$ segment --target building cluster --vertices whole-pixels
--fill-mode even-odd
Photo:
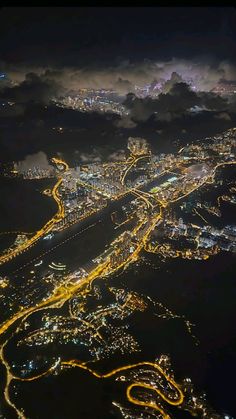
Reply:
[[[149,246],[146,249],[150,251],[153,250],[157,253],[160,253],[169,257],[176,257],[180,256],[184,258],[193,259],[203,259],[219,252],[219,251],[236,252],[236,226],[232,225],[228,225],[221,229],[216,228],[210,225],[199,226],[191,223],[185,223],[182,218],[178,218],[174,215],[165,217],[158,235],[157,237],[154,230]],[[162,244],[160,244],[160,234],[162,238]]]
[[[24,180],[25,179],[36,179],[51,178],[56,176],[56,172],[53,166],[49,167],[48,169],[44,169],[38,166],[35,166],[31,168],[25,169],[23,165],[22,166],[15,164],[14,166],[14,170],[17,174],[22,176]]]
[[[0,288],[5,288],[9,285],[9,281],[7,277],[4,277],[0,276]]]
[[[212,92],[217,94],[218,95],[226,96],[231,95],[235,95],[236,93],[236,82],[234,81],[220,80],[218,83],[212,90]]]
[[[70,316],[44,314],[40,322],[40,327],[33,331],[29,322],[25,322],[23,328],[25,332],[25,336],[18,341],[18,346],[43,347],[53,345],[68,345],[72,346],[76,345],[77,351],[79,350],[81,359],[88,360],[92,357],[98,360],[108,357],[119,351],[121,354],[133,352],[138,350],[138,345],[136,341],[127,331],[127,325],[112,325],[112,320],[118,320],[122,321],[133,313],[137,309],[142,310],[146,308],[145,304],[135,295],[126,291],[118,290],[119,298],[108,305],[100,305],[93,310],[89,310],[85,307],[81,311],[81,298],[71,300],[70,307]]]
[[[137,156],[139,156],[147,154],[150,152],[149,145],[146,139],[145,139],[138,137],[129,137],[127,147],[132,155]]]
[[[208,404],[206,400],[206,395],[203,393],[197,394],[194,388],[191,378],[184,378],[182,383],[182,387],[185,395],[185,399],[183,408],[188,411],[192,413],[192,416],[201,415],[200,417],[207,419],[209,418],[214,419],[233,419],[233,418],[227,415],[222,416],[222,415],[217,414]]]
[[[108,209],[113,216],[114,238],[96,258],[87,260],[85,264],[73,272],[69,272],[68,265],[62,261],[51,261],[45,274],[44,256],[59,245],[63,244],[68,238],[41,254],[23,267],[31,264],[32,270],[27,273],[27,278],[15,286],[5,278],[0,278],[0,296],[3,301],[3,306],[11,313],[10,322],[16,312],[22,321],[18,329],[20,338],[17,345],[23,349],[23,353],[35,352],[34,347],[42,348],[42,354],[47,349],[47,354],[59,346],[75,350],[81,362],[96,361],[107,358],[117,353],[121,354],[140,351],[138,343],[128,330],[129,326],[123,322],[136,311],[145,311],[148,299],[126,290],[110,288],[113,299],[103,306],[101,293],[97,286],[95,296],[97,305],[91,303],[89,298],[95,279],[106,277],[137,260],[144,250],[170,257],[179,257],[191,259],[205,259],[220,251],[236,252],[236,225],[228,225],[220,229],[209,225],[198,226],[176,215],[181,199],[181,209],[187,209],[186,202],[204,187],[214,182],[217,167],[235,163],[236,147],[236,130],[230,130],[225,133],[183,148],[176,154],[168,154],[152,155],[145,139],[129,137],[128,146],[131,155],[124,161],[108,163],[94,163],[70,169],[67,164],[55,158],[57,182],[51,193],[58,205],[58,212],[53,219],[48,221],[42,232],[37,232],[35,237],[50,240],[53,236],[52,230],[59,230],[90,215],[111,204]],[[168,356],[163,355],[158,363],[132,370],[120,376],[120,380],[145,384],[150,391],[141,395],[144,407],[162,406],[161,394],[174,405],[178,405],[194,414],[200,410],[202,417],[219,418],[207,406],[204,397],[194,395],[190,380],[186,379],[181,387],[174,382]],[[48,175],[36,167],[29,173],[22,172],[24,177],[36,179]],[[26,235],[18,234],[13,245],[17,248],[23,247],[28,239]],[[156,313],[156,317],[170,319],[179,317],[166,308],[164,312]],[[22,374],[27,376],[35,365],[22,361]],[[36,312],[39,317],[43,309],[46,314],[42,315],[35,329],[35,317],[31,322],[29,314]],[[204,208],[220,217],[217,208],[204,203]],[[124,217],[119,225],[114,214],[122,209]],[[132,394],[139,398],[142,390],[135,388]],[[113,202],[121,197],[117,211]],[[191,210],[198,210],[199,206],[192,203]],[[186,320],[187,329],[191,332],[191,323]],[[58,314],[63,305],[63,315]],[[235,194],[235,186],[230,190]],[[163,310],[164,306],[160,303],[159,307]],[[186,396],[182,399],[182,390]],[[115,229],[121,227],[117,234]],[[50,308],[54,307],[52,316]]]
[[[110,260],[111,268],[115,268],[115,267],[120,265],[126,260],[129,255],[133,253],[134,247],[133,240],[132,242],[133,237],[129,231],[125,231],[122,235],[119,236],[119,240],[115,241],[113,245],[113,250],[110,256]]]
[[[59,99],[54,100],[57,106],[78,110],[82,112],[114,113],[121,115],[127,115],[128,113],[126,109],[122,104],[124,98],[117,95],[117,93],[112,90],[98,89],[100,90],[88,89],[81,89],[76,93],[70,93],[66,96]]]

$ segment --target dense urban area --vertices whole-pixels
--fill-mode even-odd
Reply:
[[[69,167],[65,161],[58,157],[52,158],[49,170],[36,167],[25,171],[17,162],[1,174],[7,178],[20,178],[24,180],[55,179],[54,187],[43,190],[43,194],[54,199],[58,207],[56,214],[34,233],[15,232],[1,232],[6,235],[14,233],[12,244],[1,253],[0,260],[2,275],[0,281],[0,295],[2,308],[0,332],[1,342],[0,358],[7,371],[7,375],[4,393],[5,399],[21,418],[27,417],[17,400],[17,391],[12,395],[11,390],[17,382],[32,381],[73,368],[80,368],[100,379],[115,377],[117,381],[127,382],[126,393],[127,399],[135,409],[125,407],[116,401],[112,402],[124,418],[156,417],[170,418],[169,406],[175,406],[205,418],[221,418],[208,406],[205,397],[196,395],[190,377],[176,383],[169,356],[164,354],[152,362],[144,361],[118,367],[108,372],[98,372],[92,363],[108,358],[117,351],[134,353],[139,351],[139,343],[125,326],[117,326],[115,322],[122,321],[137,311],[143,312],[151,305],[157,316],[168,320],[180,317],[166,307],[150,298],[122,288],[106,287],[111,300],[109,305],[103,305],[101,291],[95,280],[99,278],[108,279],[142,259],[145,253],[156,253],[161,259],[176,258],[205,260],[220,252],[236,252],[236,227],[233,223],[217,228],[208,222],[207,215],[221,218],[221,207],[223,202],[236,203],[236,185],[231,182],[227,187],[227,194],[223,186],[222,173],[225,167],[232,167],[236,162],[236,129],[230,129],[222,134],[196,141],[181,148],[174,154],[153,154],[147,140],[129,136],[126,155],[123,160],[82,164],[76,167]],[[69,241],[97,228],[103,222],[109,232],[101,242],[104,247],[97,254],[87,258],[86,262],[73,269],[65,260],[52,260],[51,256],[56,249]],[[72,359],[54,354],[47,359],[43,356],[36,361],[30,358],[36,347],[43,353],[43,348],[54,344],[58,346],[77,345],[81,350],[81,359]],[[191,323],[186,317],[181,317],[186,329],[198,346],[198,341],[193,332]],[[11,358],[12,346],[22,353],[20,363]],[[21,277],[20,289],[13,279]],[[143,413],[137,412],[135,406],[143,407]],[[92,310],[87,302],[93,300]],[[38,320],[35,330],[35,315]],[[73,232],[75,226],[80,228]],[[88,349],[85,355],[84,348]]]

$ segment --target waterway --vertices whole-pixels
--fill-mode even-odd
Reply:
[[[116,355],[98,365],[102,372],[132,362],[154,359],[164,353],[170,355],[177,382],[186,377],[191,377],[197,391],[206,393],[209,404],[220,414],[235,415],[234,386],[232,378],[236,376],[236,335],[234,323],[236,316],[235,301],[236,297],[235,278],[236,261],[234,255],[223,252],[205,261],[192,261],[179,259],[162,261],[157,255],[145,255],[145,260],[136,266],[131,267],[121,275],[112,277],[108,283],[117,288],[122,288],[153,297],[155,301],[160,302],[177,314],[183,315],[197,326],[192,329],[200,342],[199,346],[195,346],[195,341],[189,334],[183,321],[179,319],[161,320],[149,311],[140,313],[127,321],[132,333],[140,344],[141,352],[136,354]],[[125,386],[121,386],[113,380],[98,380],[84,371],[74,369],[58,375],[50,376],[31,383],[22,383],[16,387],[18,396],[14,396],[14,387],[11,391],[11,395],[25,410],[30,419],[52,418],[59,419],[109,419],[120,417],[119,411],[111,403],[115,400],[128,407],[125,396]],[[38,269],[39,278],[43,275],[52,261],[66,263],[68,270],[76,269],[103,251],[105,246],[123,230],[114,229],[110,214],[127,202],[131,197],[125,197],[122,201],[114,203],[101,212],[56,235],[50,241],[41,240],[27,252],[21,255],[14,261],[1,267],[2,274],[7,274],[15,284],[31,270],[35,262],[13,274],[18,269],[44,252],[55,249],[43,256],[44,263]],[[232,204],[224,203],[222,210],[222,218],[226,223],[233,221],[235,208]],[[2,401],[1,407],[3,418],[15,418],[15,414]],[[109,302],[103,280],[97,279],[94,284],[99,286],[105,302]],[[187,414],[174,410],[173,417],[182,419],[191,417]],[[63,354],[69,356],[68,347]],[[216,222],[214,216],[209,222]],[[1,376],[4,382],[4,369]]]

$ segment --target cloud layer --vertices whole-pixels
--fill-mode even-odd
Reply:
[[[138,63],[133,63],[127,60],[120,60],[117,65],[104,68],[97,67],[68,67],[58,68],[21,65],[15,66],[0,61],[0,70],[6,73],[11,80],[23,89],[26,95],[30,94],[28,89],[29,85],[37,92],[38,84],[45,86],[44,94],[47,98],[46,88],[49,84],[49,93],[59,93],[58,90],[63,89],[67,92],[71,90],[76,91],[81,88],[113,89],[122,95],[130,92],[134,92],[136,86],[144,87],[149,84],[156,83],[158,90],[158,83],[163,83],[163,93],[167,93],[175,83],[184,81],[190,84],[197,90],[204,91],[208,91],[215,87],[219,81],[230,82],[236,79],[236,65],[226,61],[216,62],[209,58],[197,57],[192,60],[180,59],[174,58],[168,61],[158,61],[144,60]],[[18,94],[17,89],[15,94]]]
[[[187,113],[195,114],[204,110],[211,111],[233,111],[235,105],[235,101],[223,98],[212,92],[196,92],[192,90],[189,85],[183,82],[173,84],[168,93],[161,93],[157,99],[149,97],[143,98],[138,98],[135,94],[129,93],[126,97],[124,104],[129,111],[130,126],[132,122],[136,123],[139,121],[147,121],[154,113],[157,120],[170,122],[173,119],[181,117]],[[124,127],[127,122],[127,118],[124,119],[124,123],[122,126],[122,119],[119,123],[119,125]]]

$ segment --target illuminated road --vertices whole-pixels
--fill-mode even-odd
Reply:
[[[141,156],[137,157],[133,156],[132,155],[133,159],[131,162],[131,163],[125,171],[121,178],[121,184],[124,185],[125,179],[128,173],[134,165],[136,165],[137,162],[142,159],[146,158],[150,158],[150,155],[143,155],[145,156]]]
[[[11,260],[18,255],[33,245],[43,236],[49,233],[52,229],[55,224],[64,218],[65,211],[64,210],[64,206],[62,201],[59,196],[59,192],[58,191],[63,179],[60,177],[54,186],[52,190],[52,196],[56,202],[58,206],[58,210],[55,216],[51,219],[38,231],[29,239],[16,248],[5,254],[0,257],[0,265],[6,262]],[[68,166],[67,163],[53,157],[52,161],[56,164],[60,164],[64,166],[65,170],[68,170]]]
[[[76,360],[65,361],[61,361],[60,357],[49,369],[42,373],[31,377],[24,378],[18,377],[12,373],[1,352],[1,358],[6,367],[8,372],[8,376],[4,394],[6,399],[9,404],[16,412],[19,418],[26,419],[24,413],[20,409],[19,410],[11,400],[9,394],[9,389],[10,385],[13,380],[25,382],[31,382],[42,378],[53,372],[58,365],[66,367],[76,367],[87,371],[95,377],[99,379],[104,379],[113,377],[125,372],[138,369],[139,370],[145,367],[150,367],[157,371],[168,383],[175,392],[171,398],[167,389],[165,393],[158,388],[158,381],[154,385],[148,384],[143,381],[136,381],[128,385],[126,391],[126,396],[128,401],[133,404],[140,406],[148,407],[159,412],[163,419],[170,419],[170,417],[159,404],[154,401],[143,401],[136,398],[131,394],[134,388],[150,390],[160,396],[163,401],[172,406],[180,406],[184,401],[184,395],[180,387],[161,367],[158,363],[145,361],[116,368],[106,373],[100,373],[92,369],[83,363]]]
[[[71,274],[65,275],[63,284],[58,285],[49,296],[43,298],[38,302],[29,307],[22,308],[16,312],[0,326],[0,336],[2,337],[17,322],[22,319],[26,319],[29,315],[45,308],[60,307],[79,291],[82,293],[89,289],[95,279],[107,277],[134,262],[140,257],[140,253],[145,249],[151,233],[163,219],[163,213],[162,209],[185,198],[189,195],[208,183],[213,183],[216,172],[219,167],[228,164],[235,164],[236,161],[217,163],[209,174],[202,178],[201,181],[197,180],[187,183],[187,186],[182,190],[180,185],[176,194],[168,199],[164,199],[155,205],[149,200],[153,197],[146,192],[139,190],[131,190],[126,196],[119,200],[108,205],[99,215],[95,213],[95,217],[101,217],[103,212],[105,213],[115,209],[114,205],[120,206],[121,204],[130,201],[133,193],[146,203],[148,211],[147,211],[137,219],[137,225],[129,230],[128,239],[130,239],[129,252],[125,252],[123,259],[122,256],[126,239],[120,234],[113,242],[107,243],[109,249],[113,250],[112,258],[110,254],[106,254],[106,258],[100,258],[94,268],[79,279]],[[169,419],[169,415],[165,413],[161,406],[153,402],[146,402],[134,397],[134,388],[141,388],[155,392],[167,403],[174,406],[182,405],[184,397],[182,392],[178,385],[164,372],[158,364],[146,362],[141,363],[118,368],[106,374],[100,374],[94,371],[85,365],[73,360],[74,361],[63,361],[62,365],[68,365],[81,368],[86,370],[98,378],[107,378],[126,370],[140,366],[148,365],[158,370],[175,389],[177,396],[176,398],[170,398],[158,389],[146,383],[139,382],[130,384],[127,389],[126,395],[129,401],[134,404],[141,406],[149,407],[159,412],[164,419]],[[52,195],[58,205],[58,212],[45,226],[30,239],[13,252],[13,256],[8,255],[4,255],[8,260],[34,244],[41,236],[46,234],[51,230],[53,225],[64,217],[64,208],[59,195],[58,190],[63,178],[59,178],[52,191]],[[10,381],[18,378],[12,376],[3,354],[3,345],[1,348],[0,357],[7,370],[7,381],[5,389],[5,397],[9,404],[13,407],[13,405],[9,398],[8,389]],[[123,184],[127,174],[131,168],[139,159],[148,157],[150,156],[142,156],[132,160],[130,165],[126,170],[122,178]],[[66,171],[69,167],[59,159],[54,159],[55,164],[64,166]],[[158,180],[153,180],[143,187],[144,191],[149,189],[151,184],[155,184]],[[23,380],[27,381],[40,378],[40,375],[34,378]],[[88,222],[94,221],[90,216]],[[6,261],[0,259],[1,264]]]
[[[155,227],[157,223],[161,220],[161,212],[152,216],[149,221],[149,226],[146,231],[142,238],[132,253],[117,266],[112,268],[110,266],[109,260],[100,265],[85,278],[81,280],[79,284],[71,287],[70,288],[60,287],[56,290],[53,295],[35,306],[31,308],[24,309],[16,314],[6,322],[1,325],[0,330],[0,335],[6,332],[9,327],[15,323],[19,319],[31,313],[35,310],[41,309],[49,305],[54,304],[60,301],[64,302],[67,300],[76,292],[82,287],[89,284],[96,278],[100,276],[110,275],[121,268],[128,265],[132,262],[136,261],[141,251],[145,246],[147,242],[149,236],[151,232]],[[207,179],[204,179],[201,183],[194,187],[184,194],[177,198],[171,201],[171,203],[178,201],[184,198],[200,187],[205,183]],[[132,234],[134,237],[143,225],[146,221],[142,221],[133,229]]]
[[[125,259],[118,266],[111,268],[109,260],[102,263],[97,267],[86,277],[81,279],[78,284],[69,286],[68,288],[62,285],[55,289],[53,295],[32,307],[26,308],[21,310],[14,315],[0,326],[0,336],[6,332],[16,321],[34,312],[42,309],[48,306],[54,305],[59,302],[62,304],[73,296],[73,294],[86,285],[91,284],[93,280],[100,276],[109,275],[132,262],[136,261],[140,252],[145,245],[149,235],[161,217],[160,214],[154,216],[152,221],[149,227],[145,233],[142,240],[138,244],[132,254],[131,254]],[[134,229],[133,234],[135,235],[139,229],[143,225],[143,221]]]
[[[73,236],[80,233],[81,231],[97,222],[106,218],[108,227],[111,225],[106,215],[111,213],[115,210],[120,210],[125,205],[129,204],[135,197],[135,196],[143,200],[147,206],[154,206],[150,201],[150,194],[144,192],[149,190],[163,179],[162,175],[156,179],[149,181],[145,186],[141,185],[139,189],[131,190],[119,198],[112,201],[105,207],[82,219],[80,219],[75,223],[62,231],[58,232],[49,240],[38,240],[34,244],[34,246],[27,248],[27,251],[19,253],[16,258],[5,262],[3,266],[0,269],[1,273],[5,275],[9,275],[23,269],[23,267],[29,266],[34,262],[43,258],[46,254],[53,253],[53,249],[57,248]]]
[[[61,365],[76,367],[83,369],[89,372],[97,378],[102,379],[109,378],[122,372],[137,368],[146,366],[151,367],[157,370],[167,381],[175,389],[177,397],[173,398],[169,397],[157,388],[151,385],[147,384],[143,382],[136,382],[128,385],[126,391],[126,395],[129,402],[139,406],[149,407],[157,411],[161,414],[163,419],[170,419],[170,416],[155,402],[147,402],[136,399],[131,394],[132,388],[141,388],[153,391],[158,395],[168,404],[174,406],[178,406],[182,404],[184,400],[184,395],[181,389],[173,379],[168,375],[165,372],[157,363],[147,362],[142,362],[121,367],[114,369],[107,373],[102,374],[95,371],[91,369],[85,365],[75,360],[69,361],[63,361]]]
[[[23,309],[14,315],[0,326],[0,335],[4,334],[16,321],[23,317],[41,309],[45,307],[59,302],[63,303],[69,299],[73,294],[86,285],[90,284],[93,280],[99,276],[109,275],[132,262],[136,261],[141,251],[145,246],[147,242],[149,235],[156,225],[161,219],[161,212],[151,217],[149,224],[150,224],[142,238],[132,253],[121,263],[118,266],[111,268],[109,260],[106,261],[93,270],[90,274],[74,286],[67,287],[61,286],[55,290],[53,295],[32,307]],[[184,198],[199,188],[206,183],[207,178],[200,183],[181,196],[175,199],[170,201],[171,203],[176,202]],[[144,223],[144,220],[132,231],[132,235],[135,236]],[[221,166],[224,164],[218,164],[217,167]],[[216,168],[214,172],[215,175]]]

